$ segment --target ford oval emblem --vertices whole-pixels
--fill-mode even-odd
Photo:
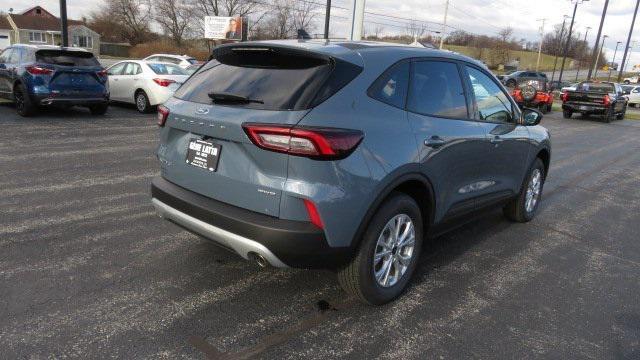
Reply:
[[[205,115],[209,113],[209,109],[207,108],[198,108],[196,111],[197,114],[201,115]]]

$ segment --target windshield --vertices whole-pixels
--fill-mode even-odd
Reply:
[[[198,60],[197,60],[193,58],[190,58],[186,60],[191,64],[198,64]]]
[[[152,70],[155,73],[159,75],[190,75],[185,70],[180,67],[176,65],[163,63],[148,63],[148,65]]]
[[[610,83],[603,83],[587,82],[583,82],[578,85],[577,88],[578,91],[587,91],[607,93],[611,93],[615,92],[614,85]]]
[[[88,52],[78,51],[56,50],[38,50],[36,53],[36,62],[46,64],[69,66],[101,66],[92,53]]]

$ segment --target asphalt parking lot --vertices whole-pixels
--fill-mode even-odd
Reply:
[[[153,115],[140,115],[130,108],[112,107],[105,117],[94,117],[83,109],[51,112],[34,118],[19,119],[10,105],[0,106],[0,358],[249,358],[283,359],[372,358],[640,358],[640,120],[625,120],[607,124],[592,120],[563,120],[558,112],[546,116],[542,123],[552,131],[554,154],[539,216],[529,224],[508,223],[498,210],[431,242],[426,248],[411,287],[402,299],[382,307],[362,306],[345,297],[332,272],[318,271],[261,269],[155,216],[149,200],[149,182],[159,172],[153,155],[157,134]]]

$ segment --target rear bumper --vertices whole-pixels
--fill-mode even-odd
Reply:
[[[601,106],[603,105],[579,104],[565,103],[562,105],[562,109],[567,111],[584,113],[593,114],[600,114],[604,115],[609,111],[609,107]]]
[[[62,97],[54,96],[47,96],[37,95],[32,97],[35,103],[42,106],[57,105],[75,105],[82,106],[95,105],[108,104],[109,100],[108,96],[99,97],[81,98]]]
[[[208,198],[173,184],[159,177],[152,181],[151,191],[153,204],[160,216],[235,252],[244,258],[249,260],[253,254],[261,255],[274,267],[317,268],[335,268],[347,262],[351,255],[351,248],[333,248],[329,246],[322,230],[307,222],[284,220],[240,208]]]

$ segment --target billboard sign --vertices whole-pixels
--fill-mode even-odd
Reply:
[[[205,33],[204,37],[207,39],[218,40],[242,40],[242,17],[229,17],[207,16],[205,18]]]

